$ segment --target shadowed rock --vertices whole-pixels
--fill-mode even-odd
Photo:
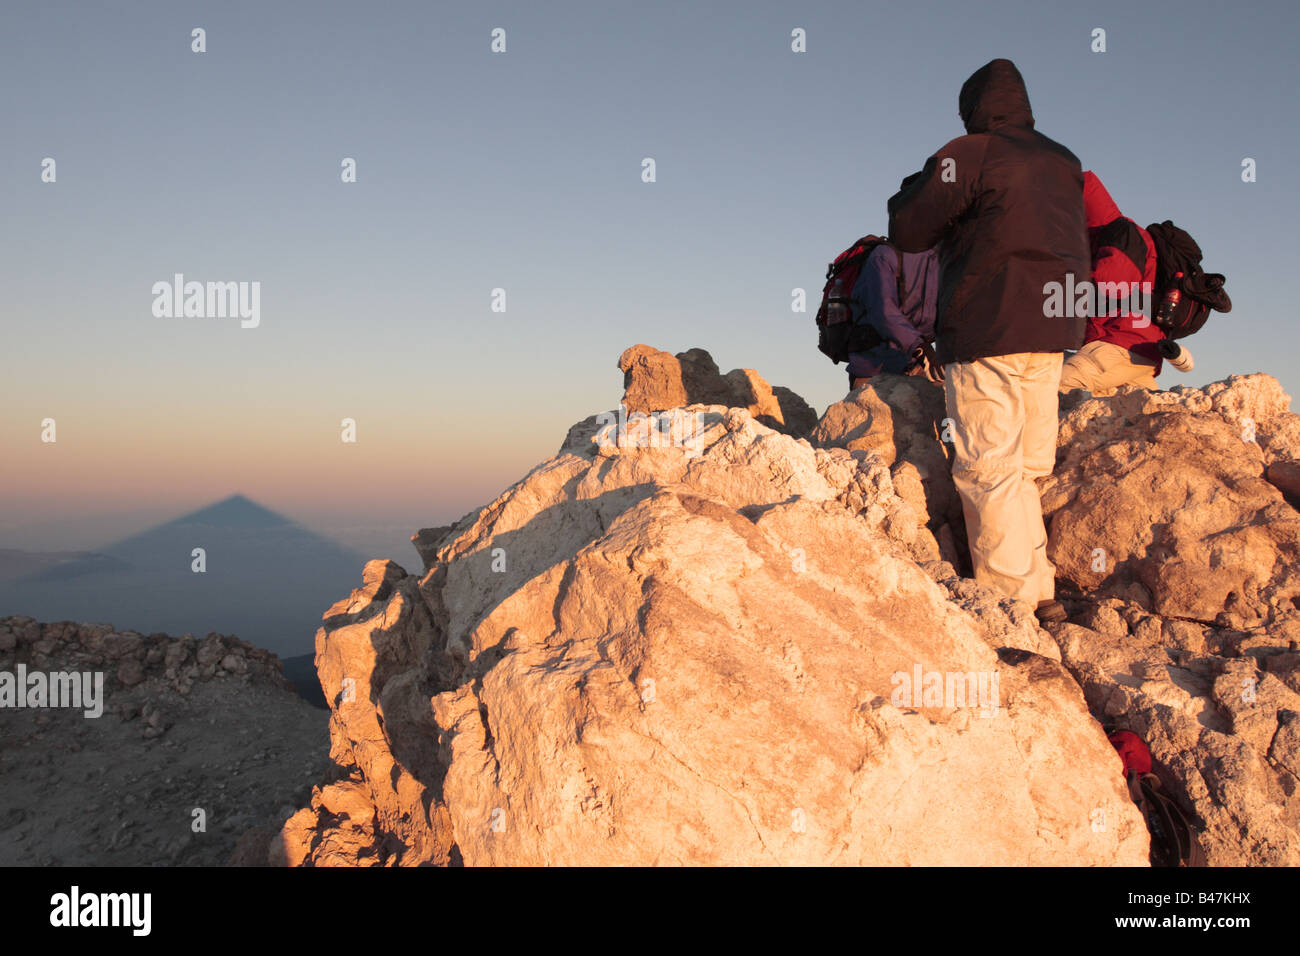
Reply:
[[[1276,461],[1265,468],[1265,478],[1282,492],[1284,496],[1293,506],[1300,505],[1300,461]]]

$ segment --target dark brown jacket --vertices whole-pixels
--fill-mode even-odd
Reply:
[[[1022,76],[1011,61],[997,58],[968,78],[959,97],[959,112],[969,134],[952,140],[928,159],[922,171],[907,178],[888,204],[891,240],[903,251],[916,252],[938,246],[940,279],[935,348],[941,364],[1012,353],[1060,351],[1083,344],[1086,316],[1045,317],[1046,284],[1087,283],[1091,269],[1082,195],[1083,177],[1080,162],[1068,149],[1034,130],[1034,121]]]

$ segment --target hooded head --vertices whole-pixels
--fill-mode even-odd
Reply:
[[[1033,128],[1034,122],[1023,78],[1013,62],[1006,59],[994,59],[972,74],[963,85],[959,97],[959,113],[968,133],[982,133],[1003,125],[1011,125]]]
[[[1121,217],[1121,212],[1104,185],[1092,171],[1084,171],[1084,180],[1083,197],[1087,228],[1095,229],[1105,225]]]

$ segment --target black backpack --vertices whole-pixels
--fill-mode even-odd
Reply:
[[[816,315],[816,323],[818,330],[818,349],[836,364],[847,361],[851,353],[866,351],[885,341],[874,328],[860,320],[866,305],[852,296],[860,272],[867,258],[877,246],[888,243],[887,239],[871,234],[859,239],[828,265],[821,304]],[[897,280],[899,303],[904,302],[903,254],[895,248],[898,258]],[[836,310],[831,309],[833,302],[846,307]]]
[[[1226,278],[1220,273],[1205,273],[1201,267],[1202,252],[1199,246],[1187,232],[1167,220],[1147,227],[1156,251],[1156,278],[1153,302],[1155,313],[1153,319],[1169,339],[1180,339],[1198,332],[1207,321],[1211,310],[1226,313],[1231,310],[1231,302],[1223,287]],[[1164,307],[1167,299],[1171,307]]]

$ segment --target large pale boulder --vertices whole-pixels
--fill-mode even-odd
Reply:
[[[667,426],[592,420],[571,429],[563,450],[483,509],[421,539],[428,570],[417,579],[388,561],[368,564],[362,588],[331,609],[317,638],[319,675],[332,709],[332,755],[352,783],[341,797],[324,790],[281,833],[281,858],[295,863],[638,864],[1143,864],[1149,840],[1121,783],[1119,763],[1051,642],[1016,606],[954,576],[916,509],[896,494],[887,464],[876,454],[815,448],[770,429],[741,409],[693,405],[668,416]],[[374,816],[357,803],[367,793]]]

